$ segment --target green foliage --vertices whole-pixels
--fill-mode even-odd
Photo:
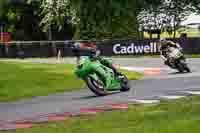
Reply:
[[[4,8],[5,4],[5,0],[1,0],[0,3],[0,17],[2,17],[5,11]]]
[[[163,9],[165,13],[168,17],[170,21],[167,23],[171,23],[171,25],[168,25],[170,29],[172,29],[173,33],[174,33],[174,39],[176,35],[176,31],[182,26],[180,25],[182,21],[186,20],[187,17],[191,14],[193,10],[190,5],[187,1],[188,0],[172,0],[169,2],[164,2],[162,8]],[[168,27],[166,27],[166,31],[170,32],[172,31],[167,29],[169,28]]]
[[[75,20],[76,14],[75,10],[73,9],[72,8],[70,0],[43,0],[41,6],[42,10],[41,14],[43,15],[43,19],[42,19],[41,23],[40,23],[43,28],[44,31],[47,31],[51,26],[55,26],[56,29],[61,30],[66,22],[73,22]]]
[[[33,32],[36,36],[42,30],[46,32],[50,29],[53,31],[66,31],[70,30],[65,25],[75,28],[74,39],[85,39],[83,40],[92,39],[97,39],[134,38],[138,38],[140,35],[139,29],[145,22],[138,21],[138,16],[144,18],[148,19],[152,24],[154,18],[158,21],[162,21],[154,25],[170,33],[174,30],[178,29],[181,21],[188,15],[189,11],[195,12],[200,11],[200,4],[199,0],[168,0],[168,2],[165,0],[99,0],[29,0],[0,0],[0,20],[4,20],[7,24],[7,30],[14,33],[18,36],[19,32],[23,33],[24,37]],[[141,15],[141,10],[142,12],[145,15]],[[162,15],[164,11],[165,16]],[[26,39],[22,37],[23,40],[26,40]]]
[[[128,38],[130,37],[133,38],[137,37],[137,31],[138,33],[137,22],[136,17],[140,10],[140,5],[139,1],[135,0],[125,0],[121,1],[117,0],[89,0],[86,2],[82,2],[80,7],[81,9],[80,21],[79,25],[81,33],[81,39],[90,38],[99,39]]]
[[[122,38],[138,38],[138,29],[137,16],[141,10],[146,5],[148,5],[149,1],[135,0],[125,0],[121,1],[117,0],[86,0],[88,1],[78,0],[73,1],[71,0],[51,0],[50,2],[43,0],[41,7],[42,11],[43,19],[41,23],[43,26],[44,31],[53,27],[59,30],[63,28],[64,23],[68,22],[72,24],[76,29],[74,37],[76,39],[85,39],[83,40],[92,39],[101,39]]]
[[[2,0],[0,3],[0,12],[0,20],[4,20],[2,21],[6,23],[6,26],[4,27],[4,31],[7,31],[12,33],[12,39],[23,40],[31,40],[35,38],[39,38],[41,37],[40,33],[39,24],[39,17],[38,15],[40,11],[39,6],[39,1],[31,0],[7,0]]]
[[[188,3],[192,3],[191,4],[197,12],[199,15],[200,13],[200,4],[199,0],[188,0]]]
[[[194,10],[189,1],[185,0],[169,0],[167,1],[162,1],[160,4],[151,6],[145,10],[141,12],[138,19],[140,23],[142,28],[151,29],[158,29],[164,32],[166,31],[167,32],[170,34],[174,33],[174,38],[176,32],[181,26],[180,27],[181,22],[185,20],[187,16],[189,16]]]

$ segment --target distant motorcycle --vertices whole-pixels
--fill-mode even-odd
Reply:
[[[189,73],[190,72],[191,72],[190,68],[189,68],[185,58],[183,54],[180,49],[173,47],[169,47],[167,51],[167,55],[168,55],[169,62],[168,66],[173,69],[177,69],[180,73],[186,72],[185,71]]]

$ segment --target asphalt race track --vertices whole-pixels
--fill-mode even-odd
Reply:
[[[161,60],[156,58],[139,58],[135,59],[131,58],[116,58],[118,59],[113,59],[115,64],[117,64],[126,69],[143,72],[145,73],[145,77],[143,80],[135,81],[131,81],[130,83],[132,87],[131,91],[127,92],[119,93],[115,93],[107,96],[101,97],[96,97],[90,90],[86,89],[81,91],[75,92],[68,92],[61,94],[54,94],[44,97],[38,97],[28,100],[21,100],[16,102],[10,103],[0,103],[0,129],[1,127],[1,122],[21,120],[29,118],[38,118],[38,121],[43,120],[42,116],[50,114],[59,114],[66,113],[79,114],[82,110],[91,108],[100,107],[107,105],[119,104],[136,103],[144,103],[159,102],[160,99],[174,99],[182,97],[191,95],[200,94],[200,59],[188,59],[189,65],[192,69],[192,73],[179,74],[174,71],[163,65]],[[63,61],[67,63],[67,59]]]

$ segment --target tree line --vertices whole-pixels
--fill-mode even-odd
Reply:
[[[12,33],[13,38],[17,40],[55,40],[78,39],[84,40],[93,39],[119,39],[134,38],[138,39],[143,38],[143,31],[149,31],[158,30],[162,32],[167,32],[176,36],[176,31],[181,27],[180,23],[188,16],[192,13],[200,14],[200,4],[199,0],[128,0],[0,0],[0,25],[4,27],[4,31]]]

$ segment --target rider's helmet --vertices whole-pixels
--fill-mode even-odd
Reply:
[[[95,56],[97,53],[97,48],[95,43],[87,42],[77,42],[75,43],[74,44],[75,49],[76,48],[80,55],[87,56]]]
[[[160,44],[160,48],[163,48],[161,49],[166,48],[168,47],[167,43],[168,45],[168,41],[164,38],[162,38],[159,40]]]
[[[160,43],[161,45],[166,44],[167,40],[165,38],[161,38],[160,41]]]

